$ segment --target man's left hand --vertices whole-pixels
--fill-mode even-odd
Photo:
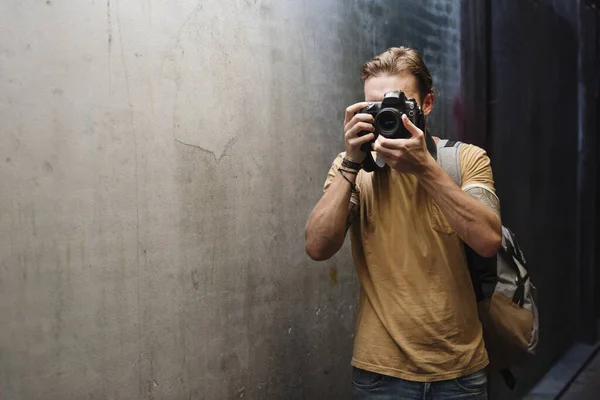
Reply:
[[[379,135],[373,146],[373,150],[385,161],[388,166],[401,173],[409,173],[417,175],[424,171],[431,163],[435,161],[428,151],[423,131],[417,127],[410,121],[406,115],[402,115],[402,121],[405,127],[411,135],[411,138],[405,139],[389,139]]]

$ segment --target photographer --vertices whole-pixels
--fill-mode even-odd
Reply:
[[[306,226],[306,251],[314,260],[327,260],[343,246],[346,232],[350,230],[353,257],[361,286],[353,358],[353,397],[357,399],[481,399],[487,399],[487,379],[484,370],[488,363],[475,297],[464,252],[464,242],[483,257],[495,255],[501,241],[501,229],[499,205],[495,192],[490,161],[484,150],[472,145],[462,145],[459,153],[462,188],[441,168],[435,157],[435,144],[440,139],[431,137],[425,126],[426,116],[430,114],[435,100],[431,75],[417,51],[405,47],[390,49],[361,66],[361,79],[364,84],[365,101],[347,108],[344,121],[345,151],[335,159],[326,179],[323,195],[312,212]],[[422,130],[402,112],[404,101],[400,101],[399,136],[378,134],[373,103],[384,101],[387,93],[402,91],[401,99],[415,99],[423,116]],[[364,168],[366,161],[365,143],[387,165],[368,173]]]

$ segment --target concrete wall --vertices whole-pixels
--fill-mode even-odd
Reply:
[[[423,49],[442,95],[454,96],[458,70],[451,57],[433,56],[441,48],[458,55],[457,1],[429,0],[416,5],[409,1],[233,0],[59,1],[11,0],[0,2],[0,398],[8,400],[47,399],[219,399],[232,398],[319,399],[343,398],[348,396],[355,301],[358,287],[347,247],[327,263],[315,264],[303,252],[303,227],[309,212],[319,198],[325,174],[334,156],[343,149],[341,123],[344,107],[362,99],[358,65],[390,45],[409,44]],[[452,109],[441,100],[431,123],[452,118]]]

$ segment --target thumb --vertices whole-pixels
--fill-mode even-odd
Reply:
[[[422,135],[423,135],[423,131],[413,124],[409,119],[406,114],[402,114],[402,121],[405,127],[409,132],[411,134],[412,138],[416,138]]]

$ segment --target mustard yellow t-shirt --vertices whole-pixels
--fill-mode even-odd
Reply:
[[[353,256],[361,288],[359,302],[352,365],[359,368],[412,381],[429,382],[457,378],[480,370],[488,364],[474,293],[464,253],[463,243],[450,226],[439,208],[413,175],[399,173],[387,167],[382,171],[368,173],[361,170],[357,178],[358,195],[350,200],[358,205],[360,215],[350,229]],[[494,193],[494,183],[489,159],[484,150],[472,145],[462,145],[460,155],[463,188],[475,184],[486,187]],[[344,153],[335,158],[323,190],[328,188],[342,161]]]

